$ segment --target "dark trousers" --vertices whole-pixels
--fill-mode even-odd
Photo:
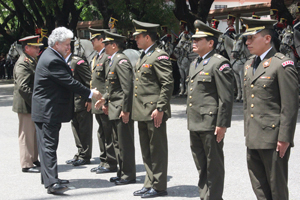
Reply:
[[[247,149],[247,158],[248,170],[253,190],[258,200],[288,200],[289,197],[287,183],[288,185],[288,162],[290,154],[290,148],[288,148],[283,158],[280,158],[278,154],[275,149]]]
[[[35,124],[37,135],[38,152],[40,157],[41,167],[41,174],[42,182],[46,188],[50,186],[55,183],[58,183],[57,157],[56,151],[58,146],[59,138],[59,131],[61,127],[61,123],[43,123],[35,122]]]
[[[214,135],[214,131],[198,132],[190,131],[190,145],[194,161],[199,174],[199,180],[198,184],[200,196],[200,200],[222,200],[223,189],[224,187],[224,178],[225,172],[224,168],[223,139],[219,144],[216,140],[216,136]]]
[[[77,159],[88,160],[88,162],[91,158],[92,152],[92,138],[93,118],[91,112],[87,112],[86,110],[82,110],[84,111],[75,112],[73,118],[71,122],[71,126],[73,133],[76,145],[77,149],[78,147],[78,151],[73,158]]]
[[[123,123],[122,119],[118,119],[116,120],[111,120],[113,129],[115,144],[115,146],[114,144],[117,161],[119,166],[119,169],[117,173],[117,176],[125,180],[135,180],[136,178],[135,154],[134,139],[134,123],[131,119],[127,124]]]
[[[102,114],[96,114],[95,116],[97,121],[99,125],[98,131],[97,133],[100,150],[101,151],[100,156],[100,166],[104,167],[108,169],[115,170],[117,169],[117,161],[115,152],[114,148],[113,131],[112,126],[112,122],[108,119],[108,115]]]
[[[140,140],[140,144],[142,153],[143,160],[146,170],[146,175],[144,183],[144,187],[149,188],[153,188],[156,190],[161,191],[166,190],[167,186],[167,177],[168,155],[168,148],[166,128],[166,123],[164,120],[161,124],[159,128],[155,128],[153,120],[151,121],[139,121],[138,124]]]

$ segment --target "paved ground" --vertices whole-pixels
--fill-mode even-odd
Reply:
[[[99,175],[90,172],[91,168],[96,166],[99,162],[99,149],[96,136],[97,124],[94,119],[94,130],[93,155],[92,164],[79,167],[75,167],[65,164],[65,160],[72,158],[76,151],[73,135],[70,127],[70,123],[63,124],[60,133],[60,140],[58,149],[59,177],[62,179],[69,179],[72,189],[61,196],[49,195],[40,183],[40,174],[29,174],[21,172],[19,160],[19,152],[17,135],[18,131],[18,123],[17,114],[12,112],[12,96],[13,86],[11,81],[0,81],[0,146],[2,150],[2,156],[0,164],[0,172],[1,182],[0,189],[1,199],[93,199],[118,200],[129,200],[140,199],[140,197],[134,197],[131,192],[142,188],[145,173],[140,150],[137,128],[135,123],[135,137],[136,153],[137,183],[124,186],[116,186],[108,181],[111,176],[115,176],[114,173]],[[172,117],[168,122],[168,142],[169,156],[168,179],[168,196],[155,199],[199,199],[199,195],[197,187],[198,177],[189,146],[189,135],[187,130],[185,110],[185,99],[181,98],[174,98],[172,101]],[[244,144],[242,103],[235,103],[233,113],[232,126],[226,134],[224,150],[225,156],[225,168],[226,172],[224,194],[223,196],[225,200],[251,200],[255,199],[250,183],[247,172],[246,159],[246,149]],[[298,125],[295,138],[295,146],[292,150],[289,165],[289,178],[290,200],[296,200],[300,199],[299,183],[300,177],[300,137],[299,133],[300,123],[298,116]]]

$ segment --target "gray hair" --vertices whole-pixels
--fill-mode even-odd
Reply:
[[[74,35],[72,31],[64,27],[57,27],[59,28],[55,28],[50,35],[48,39],[48,44],[51,48],[52,47],[54,46],[56,42],[64,42],[65,40],[70,38],[70,39],[74,37]]]

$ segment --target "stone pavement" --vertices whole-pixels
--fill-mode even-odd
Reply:
[[[137,124],[135,124],[135,139],[136,155],[137,183],[123,186],[117,186],[109,182],[109,178],[116,175],[115,173],[101,174],[90,173],[90,169],[99,164],[99,148],[96,133],[98,123],[94,120],[93,139],[93,156],[92,163],[88,165],[77,167],[65,164],[66,160],[72,158],[77,151],[69,122],[62,125],[60,133],[60,139],[57,153],[58,155],[58,162],[59,178],[71,180],[69,186],[74,188],[63,195],[49,195],[40,183],[40,174],[34,174],[22,173],[19,162],[18,131],[18,121],[17,114],[12,111],[12,96],[13,86],[11,81],[0,81],[0,146],[2,150],[2,154],[0,168],[1,183],[0,188],[1,199],[32,199],[94,199],[117,200],[133,200],[141,198],[132,196],[133,191],[137,190],[143,187],[145,173],[140,150]],[[173,98],[171,106],[172,108],[172,118],[167,122],[168,130],[168,143],[169,155],[168,178],[168,196],[154,199],[191,199],[189,200],[199,199],[199,195],[197,186],[198,178],[198,174],[193,161],[189,145],[189,135],[187,128],[185,109],[186,107],[184,98]],[[223,196],[225,200],[253,200],[255,199],[248,176],[246,162],[246,148],[244,144],[242,103],[235,103],[234,108],[232,122],[232,126],[226,133],[224,149],[225,157],[225,187]],[[299,116],[295,138],[295,146],[292,150],[289,165],[289,187],[291,200],[296,200],[300,199],[300,171],[300,139],[299,130],[300,120]]]

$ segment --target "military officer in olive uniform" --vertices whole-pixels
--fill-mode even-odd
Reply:
[[[100,154],[100,162],[99,166],[92,168],[90,172],[96,172],[97,174],[104,173],[113,172],[117,172],[117,162],[114,147],[113,136],[112,123],[102,109],[95,109],[95,105],[96,101],[92,99],[92,112],[95,116],[99,126],[97,134],[101,153]],[[107,62],[108,56],[105,52],[105,46],[103,42],[105,38],[104,29],[97,29],[89,28],[91,35],[90,39],[92,42],[94,50],[97,51],[97,55],[93,59],[91,64],[92,72],[92,78],[90,88],[96,88],[103,94],[106,92],[105,87],[106,78],[105,64]]]
[[[119,167],[117,174],[117,177],[112,177],[109,182],[115,182],[116,185],[123,185],[137,182],[136,181],[135,152],[134,143],[134,129],[133,122],[131,119],[132,106],[133,78],[132,67],[128,58],[122,52],[125,46],[125,37],[120,35],[105,31],[106,38],[103,42],[105,45],[105,51],[110,57],[105,69],[106,75],[106,83],[105,81],[106,92],[103,96],[107,103],[102,108],[106,114],[108,110],[109,121],[111,121],[114,133],[115,147],[115,151]]]
[[[287,200],[289,191],[287,186],[288,178],[288,162],[290,154],[290,149],[293,145],[293,141],[295,130],[299,105],[298,101],[298,86],[297,73],[293,61],[276,51],[272,46],[273,38],[275,34],[273,27],[275,20],[265,20],[241,18],[248,28],[244,34],[248,37],[246,43],[251,54],[253,54],[245,64],[244,89],[245,93],[244,106],[244,123],[247,152],[247,158],[248,170],[253,189],[257,199],[274,199]]]
[[[146,170],[146,175],[144,183],[144,187],[140,190],[134,192],[134,196],[140,196],[144,198],[167,195],[167,176],[168,154],[168,148],[166,128],[166,120],[171,117],[170,101],[173,90],[173,86],[172,65],[168,54],[162,50],[158,48],[155,42],[157,29],[160,24],[154,24],[133,20],[133,24],[135,28],[134,36],[139,48],[143,50],[141,57],[134,68],[135,74],[132,119],[138,122],[141,149],[144,163]]]
[[[39,46],[42,46],[44,44],[39,43],[39,36],[29,36],[19,40],[22,44],[24,54],[21,55],[15,65],[13,74],[14,78],[14,82],[13,105],[12,110],[18,114],[19,122],[19,132],[18,136],[19,138],[20,160],[21,167],[23,172],[37,173],[41,171],[33,166],[39,166],[37,144],[36,131],[34,123],[31,118],[31,104],[33,88],[35,71],[37,60],[36,60],[39,53]]]
[[[74,115],[71,121],[71,125],[76,145],[78,151],[72,159],[67,161],[66,160],[67,164],[72,164],[75,166],[89,164],[90,162],[92,151],[92,138],[93,118],[91,112],[90,113],[91,107],[91,99],[81,97],[81,96],[75,93],[74,96]],[[72,54],[74,47],[74,42],[71,42],[71,48],[68,56],[66,59],[66,61],[70,67],[74,78],[76,80],[83,84],[84,86],[89,87],[91,78],[91,71],[90,67],[87,62],[83,59],[79,57]]]
[[[228,60],[214,51],[217,44],[218,38],[222,33],[198,20],[194,22],[196,33],[192,36],[193,42],[193,51],[200,55],[190,65],[188,88],[187,109],[188,129],[190,132],[190,144],[193,157],[197,169],[199,173],[199,180],[198,185],[201,200],[221,200],[224,186],[224,160],[223,149],[225,132],[231,124],[232,109],[233,103],[233,84],[234,76]]]

